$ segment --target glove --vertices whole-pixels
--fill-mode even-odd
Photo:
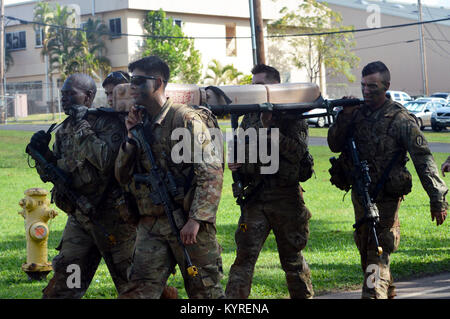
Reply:
[[[44,131],[45,130],[41,130],[33,134],[30,141],[30,145],[40,153],[40,154],[44,155],[49,149],[48,145],[51,139],[51,134]]]

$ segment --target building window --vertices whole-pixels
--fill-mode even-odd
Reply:
[[[116,18],[114,19],[110,19],[109,22],[111,37],[120,37],[121,32],[122,34],[121,27],[121,20],[120,18]]]
[[[173,24],[176,25],[178,25],[181,29],[182,25],[182,20],[180,19],[173,19]]]
[[[26,49],[26,32],[24,31],[20,31],[16,32],[6,33],[6,49],[11,50],[15,50]]]
[[[43,46],[44,34],[44,30],[41,26],[39,29],[35,30],[35,46],[37,47],[41,47]]]
[[[237,55],[236,36],[236,24],[228,24],[224,27],[226,27],[226,55],[229,56],[235,56]]]

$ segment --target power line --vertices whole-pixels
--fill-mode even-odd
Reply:
[[[351,51],[357,51],[361,50],[377,48],[382,47],[394,45],[407,43],[411,43],[419,41],[419,39],[411,39],[413,40],[400,41],[388,43],[380,45],[366,47],[360,48],[351,49]]]
[[[436,25],[436,27],[440,33],[444,38],[445,39],[447,40],[447,38],[440,28],[439,25]],[[429,8],[430,7],[426,7],[429,14],[432,19],[433,17]]]
[[[431,38],[431,39],[436,45],[438,47],[448,56],[450,56],[449,52],[448,51],[448,50],[443,47],[436,41],[432,38],[432,35],[428,29],[428,28],[425,27],[425,30],[427,33]]]
[[[435,23],[450,20],[450,17],[438,19],[403,24],[386,26],[375,28],[368,28],[345,30],[333,31],[319,32],[296,34],[285,34],[271,35],[263,36],[266,38],[285,38],[290,37],[313,36],[331,35],[334,34],[351,33],[364,32],[378,30],[399,28],[413,26],[423,24]],[[121,33],[101,32],[100,35],[121,36],[130,36],[147,38],[166,39],[174,38],[175,39],[250,39],[252,36],[226,37],[209,37],[175,36],[161,36],[157,35],[135,34]],[[22,24],[33,24],[74,31],[86,32],[86,30],[82,28],[78,28],[56,25],[33,21],[29,21],[14,17],[8,16],[3,16],[8,19],[18,21]]]
[[[439,52],[432,47],[434,46],[429,45],[429,48],[435,53],[445,59],[450,60],[450,55],[445,56],[443,55]]]

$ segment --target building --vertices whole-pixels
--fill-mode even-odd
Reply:
[[[345,79],[337,78],[327,78],[327,89],[330,96],[339,97],[350,94],[361,96],[359,81],[362,69],[367,63],[378,60],[383,61],[391,71],[391,89],[406,92],[412,96],[429,95],[435,92],[450,92],[450,20],[434,23],[424,24],[424,36],[426,63],[428,83],[428,92],[424,92],[424,82],[422,78],[422,62],[420,48],[419,25],[354,33],[356,44],[352,51],[360,58],[359,66],[353,71],[358,80],[354,83],[349,83]],[[418,8],[416,4],[399,3],[394,1],[348,0],[318,0],[322,2],[327,2],[330,7],[342,15],[344,25],[353,25],[355,29],[361,29],[413,23],[418,22]],[[450,7],[434,7],[424,6],[422,0],[422,21],[450,18]]]
[[[224,65],[233,64],[241,73],[250,74],[253,63],[249,9],[249,1],[231,0],[225,2],[200,0],[193,1],[173,0],[168,1],[138,0],[49,0],[57,3],[74,7],[79,15],[80,25],[89,18],[100,19],[109,27],[112,33],[125,34],[130,36],[112,36],[105,40],[107,56],[111,62],[112,70],[127,70],[128,63],[141,57],[141,47],[144,39],[143,20],[147,11],[163,9],[182,29],[187,36],[195,37],[195,48],[200,51],[204,75],[211,60],[216,59]],[[17,21],[8,19],[5,27],[7,46],[15,63],[6,72],[7,92],[28,93],[28,103],[32,104],[30,113],[40,112],[47,109],[50,93],[50,88],[45,60],[41,54],[42,48],[42,35],[34,24],[24,24]],[[32,22],[34,8],[38,1],[29,1],[5,6],[5,15]],[[262,0],[262,13],[264,25],[277,18],[281,4],[268,0]],[[302,71],[286,67],[282,75],[283,81],[306,81]],[[280,57],[270,53],[271,43],[265,43],[266,53],[267,63],[276,62]],[[59,100],[57,96],[59,87],[58,74],[54,74],[52,83],[55,99]],[[96,95],[101,99],[103,94],[99,93]]]

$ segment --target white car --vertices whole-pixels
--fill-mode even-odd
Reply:
[[[431,117],[432,113],[436,111],[438,108],[442,107],[442,104],[436,101],[429,101],[417,99],[417,100],[409,102],[404,105],[405,108],[412,113],[418,118],[419,124],[420,129],[422,130],[426,127],[431,127]]]
[[[450,93],[444,92],[436,92],[429,96],[432,97],[442,98],[444,99],[448,102],[450,102]]]
[[[321,117],[317,117],[307,118],[308,125],[309,124],[315,125],[315,127],[321,128],[325,126],[328,126],[333,123],[333,118],[331,115],[330,117],[326,116],[319,116]],[[322,114],[326,112],[326,109],[317,108],[304,113],[304,115]]]
[[[396,91],[388,90],[387,93],[393,101],[395,101],[403,105],[408,102],[413,100],[407,93],[400,91]]]
[[[442,106],[446,105],[447,103],[447,102],[444,98],[436,97],[420,97],[422,98],[418,98],[415,100],[413,101],[424,102],[436,102],[442,104]]]

